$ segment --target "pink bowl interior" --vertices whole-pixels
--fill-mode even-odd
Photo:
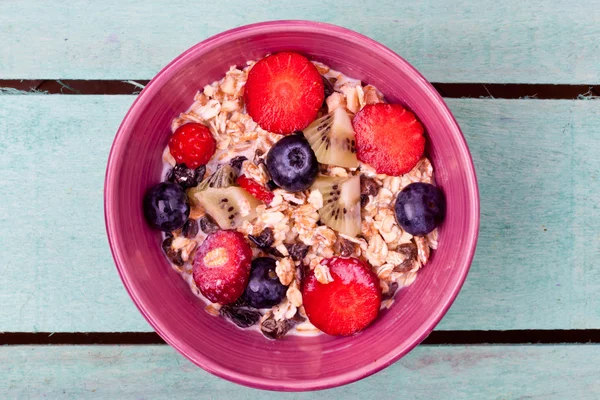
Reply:
[[[238,383],[261,388],[284,390],[320,389],[344,384],[364,377],[394,362],[425,338],[442,317],[459,291],[468,271],[475,248],[479,222],[479,200],[474,170],[468,149],[458,126],[437,92],[407,63],[391,51],[362,35],[331,25],[301,21],[280,21],[246,26],[213,37],[187,51],[165,68],[146,88],[134,103],[118,131],[109,160],[105,188],[105,211],[109,240],[120,275],[136,305],[160,335],[188,358],[210,372]],[[258,59],[269,53],[283,50],[297,51],[381,89],[388,101],[404,103],[416,113],[426,128],[429,140],[429,153],[433,161],[438,182],[447,196],[447,217],[440,230],[439,247],[413,285],[400,291],[392,308],[381,315],[373,325],[355,337],[336,338],[323,335],[310,338],[288,337],[280,341],[267,340],[258,333],[241,330],[219,318],[212,317],[204,311],[204,304],[194,296],[180,276],[171,269],[161,251],[161,233],[149,229],[143,217],[141,203],[144,191],[161,179],[161,154],[168,141],[172,119],[189,107],[197,90],[223,76],[230,65],[243,66],[247,60]]]

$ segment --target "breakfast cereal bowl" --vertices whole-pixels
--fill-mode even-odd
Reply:
[[[406,61],[382,45],[360,34],[332,25],[306,21],[275,21],[240,27],[209,38],[183,53],[161,71],[146,87],[134,102],[118,130],[108,161],[105,184],[105,214],[108,238],[118,271],[126,288],[137,307],[160,336],[195,364],[216,375],[237,383],[263,389],[294,391],[323,389],[350,383],[381,370],[406,354],[429,334],[447,311],[464,282],[474,254],[479,226],[479,198],[474,168],[466,142],[450,111],[434,88]],[[148,225],[142,205],[145,193],[164,178],[164,154],[177,120],[190,106],[200,90],[223,77],[232,66],[244,67],[249,60],[260,60],[267,55],[284,51],[295,52],[378,89],[388,103],[401,104],[415,114],[424,127],[427,142],[426,155],[435,169],[435,184],[445,193],[446,209],[445,218],[438,231],[431,256],[427,247],[427,264],[388,302],[371,325],[352,336],[304,335],[289,335],[280,340],[267,339],[257,330],[241,329],[224,319],[205,311],[207,304],[190,289],[190,285],[170,264],[160,246],[165,237]]]

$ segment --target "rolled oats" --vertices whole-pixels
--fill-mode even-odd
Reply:
[[[327,284],[331,282],[333,282],[333,277],[332,277],[328,267],[327,266],[320,263],[319,264],[315,266],[314,270],[315,278],[322,284]]]
[[[295,266],[291,258],[286,257],[276,261],[276,272],[279,279],[282,284],[287,286],[293,281],[295,274]]]

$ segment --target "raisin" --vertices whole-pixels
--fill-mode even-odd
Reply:
[[[341,237],[339,237],[337,242],[336,242],[334,250],[343,257],[350,257],[354,252],[356,248],[356,243]]]
[[[376,196],[379,190],[379,186],[376,181],[372,178],[367,177],[363,175],[360,176],[360,181],[361,195],[364,196]]]
[[[388,291],[384,293],[383,292],[382,299],[385,300],[393,297],[397,290],[399,286],[397,282],[392,282],[388,287]]]
[[[221,315],[229,319],[238,326],[242,328],[246,328],[256,324],[260,319],[262,315],[258,310],[250,308],[235,307],[230,305],[226,305],[221,307],[220,312]]]
[[[185,223],[182,228],[182,232],[183,236],[189,239],[195,238],[199,231],[199,225],[197,221],[193,219],[189,218]]]
[[[273,191],[278,188],[278,185],[272,180],[268,180],[270,181],[266,182],[266,187],[269,191]]]
[[[277,321],[271,317],[265,320],[261,324],[261,330],[264,335],[272,339],[281,339],[295,324],[292,320],[283,320]]]
[[[172,170],[168,178],[169,181],[179,184],[182,188],[186,189],[192,187],[197,186],[198,184],[203,178],[205,174],[206,168],[203,164],[195,169],[190,169],[184,164],[177,164]]]
[[[414,259],[409,258],[409,259],[404,260],[401,264],[394,267],[393,271],[395,272],[404,273],[409,271],[413,268],[414,264]]]
[[[266,227],[258,236],[252,235],[248,235],[248,238],[258,247],[262,249],[268,248],[273,245],[274,239],[273,228]]]
[[[287,244],[287,242],[285,245],[291,258],[295,261],[302,261],[307,254],[310,247],[302,243]]]
[[[213,218],[206,214],[199,221],[200,228],[204,233],[208,235],[220,230],[220,228]]]
[[[326,78],[323,75],[322,77],[324,88],[324,102],[334,91],[334,87],[331,81]]]
[[[396,251],[401,254],[405,256],[407,260],[413,260],[417,258],[417,249],[416,245],[412,242],[401,244],[397,247]]]
[[[238,174],[241,169],[243,162],[247,160],[247,157],[243,156],[239,156],[232,158],[229,163],[231,167],[232,167],[238,171]]]
[[[173,240],[173,236],[166,238],[162,243],[162,248],[170,262],[178,266],[183,266],[184,264],[181,253],[181,250],[176,250],[171,247]]]

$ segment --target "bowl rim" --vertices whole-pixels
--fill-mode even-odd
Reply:
[[[270,390],[295,391],[320,390],[344,385],[367,377],[391,365],[409,352],[428,336],[446,313],[461,289],[468,273],[473,259],[479,234],[480,218],[479,190],[473,161],[465,139],[457,122],[439,93],[415,68],[400,56],[382,44],[364,35],[340,26],[327,23],[304,20],[273,20],[245,25],[221,32],[204,40],[189,48],[164,67],[144,88],[130,107],[119,127],[112,144],[107,163],[104,187],[104,216],[109,245],[119,275],[129,295],[140,312],[160,337],[185,357],[208,372],[229,381],[254,388]],[[110,215],[115,203],[110,194],[117,172],[115,165],[124,148],[124,131],[129,129],[132,115],[145,104],[158,87],[158,83],[171,77],[170,72],[199,49],[213,49],[228,41],[244,38],[247,34],[268,33],[283,33],[288,31],[317,33],[327,36],[334,35],[372,47],[385,58],[405,69],[406,73],[411,76],[419,87],[440,109],[443,123],[458,135],[459,153],[465,161],[464,170],[468,187],[472,188],[468,201],[470,205],[468,230],[471,234],[467,244],[469,250],[461,266],[459,278],[436,312],[429,316],[423,325],[408,338],[408,345],[393,347],[386,356],[360,368],[337,375],[308,380],[281,382],[245,375],[213,362],[187,344],[170,335],[169,326],[163,326],[151,315],[145,309],[125,272],[125,258],[115,239],[119,236],[119,229]]]

